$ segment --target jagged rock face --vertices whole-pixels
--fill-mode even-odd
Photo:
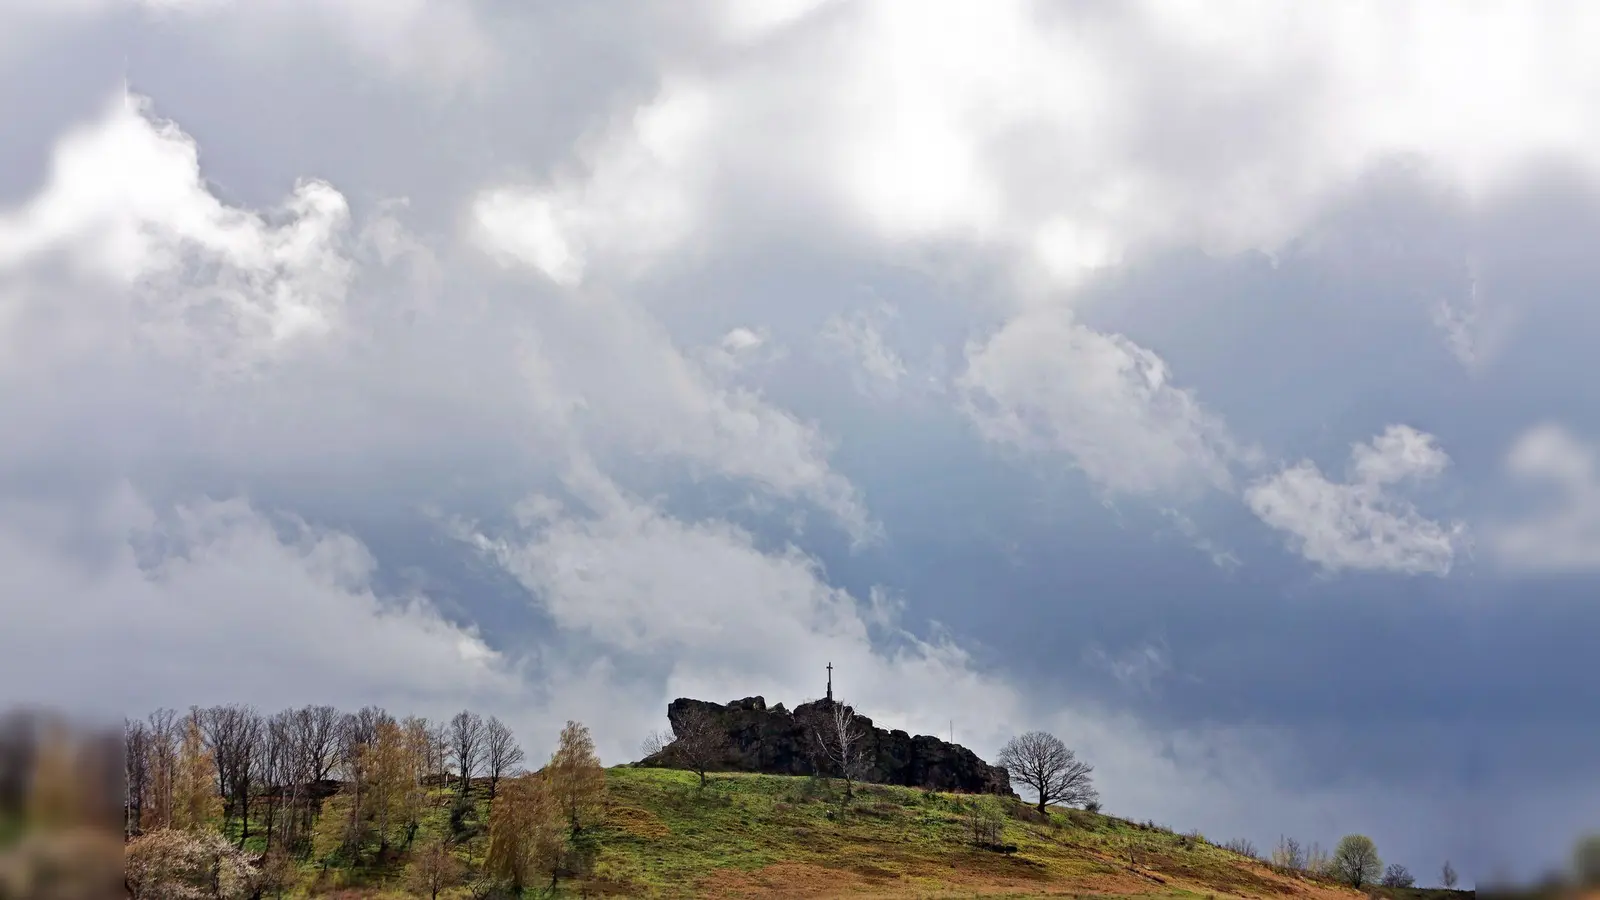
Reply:
[[[721,770],[790,775],[818,774],[814,737],[829,714],[831,701],[821,700],[801,705],[791,712],[779,704],[769,709],[762,697],[751,697],[724,705],[681,697],[669,704],[668,717],[676,731],[689,709],[702,708],[721,726],[729,738],[730,752]],[[1005,768],[987,764],[968,749],[930,736],[912,736],[903,731],[876,728],[868,717],[856,715],[866,736],[864,752],[869,764],[865,781],[951,791],[1015,796]],[[666,766],[668,750],[640,761],[641,766]]]

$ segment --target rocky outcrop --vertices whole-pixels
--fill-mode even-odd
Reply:
[[[729,751],[719,770],[789,775],[819,774],[814,737],[832,708],[832,700],[820,700],[798,706],[791,713],[781,703],[769,708],[761,696],[721,704],[680,697],[669,705],[667,717],[677,731],[687,711],[697,708],[706,711],[728,736]],[[967,748],[926,735],[912,736],[905,731],[878,729],[868,717],[856,715],[865,733],[864,753],[868,763],[864,781],[959,792],[1014,796],[1006,769],[988,764]],[[642,766],[668,767],[671,747],[639,762]]]

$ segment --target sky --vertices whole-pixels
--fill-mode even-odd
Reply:
[[[820,696],[830,661],[838,693],[882,725],[950,736],[989,758],[1020,731],[1050,730],[1092,764],[1107,811],[1269,848],[1282,834],[1326,846],[1359,831],[1429,885],[1448,858],[1468,883],[1559,866],[1577,834],[1600,825],[1600,686],[1589,655],[1600,620],[1600,404],[1594,391],[1600,229],[1600,8],[1581,2],[1017,2],[334,0],[0,0],[0,611],[0,699],[113,715],[209,703],[367,705],[437,716],[468,707],[504,718],[538,759],[568,718],[590,724],[605,762],[631,761],[674,697],[795,703]]]

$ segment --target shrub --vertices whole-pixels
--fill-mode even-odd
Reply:
[[[1004,816],[995,804],[981,800],[975,800],[967,804],[964,819],[969,838],[974,846],[993,849],[1001,847],[1004,824]]]
[[[1222,845],[1223,849],[1227,850],[1241,856],[1253,859],[1261,859],[1255,844],[1247,839],[1238,838],[1229,841]]]
[[[458,795],[453,801],[450,810],[449,823],[452,834],[458,839],[466,837],[477,831],[477,812],[475,803],[470,797]]]
[[[216,898],[223,900],[241,900],[258,894],[258,875],[245,856],[220,834],[210,831],[192,834],[163,828],[130,841],[126,849],[126,877],[129,893],[136,898],[159,898],[165,900]]]

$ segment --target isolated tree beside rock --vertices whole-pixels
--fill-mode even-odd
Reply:
[[[1077,806],[1096,801],[1098,797],[1091,780],[1092,766],[1076,758],[1075,753],[1056,737],[1044,732],[1035,731],[1013,738],[1001,751],[997,762],[1007,770],[1013,783],[1024,785],[1036,793],[1036,808],[1042,815],[1049,805]]]
[[[845,781],[845,800],[853,798],[853,784],[866,774],[866,732],[852,707],[834,702],[825,719],[816,727],[815,740],[820,755],[830,769]]]
[[[707,772],[721,764],[728,753],[729,743],[726,735],[713,716],[703,708],[693,707],[684,712],[673,725],[672,739],[657,748],[657,752],[664,750],[672,761],[698,774],[702,789],[707,782]]]
[[[1350,834],[1341,839],[1334,852],[1331,864],[1331,875],[1357,889],[1377,883],[1383,874],[1383,865],[1374,842],[1366,835]]]

